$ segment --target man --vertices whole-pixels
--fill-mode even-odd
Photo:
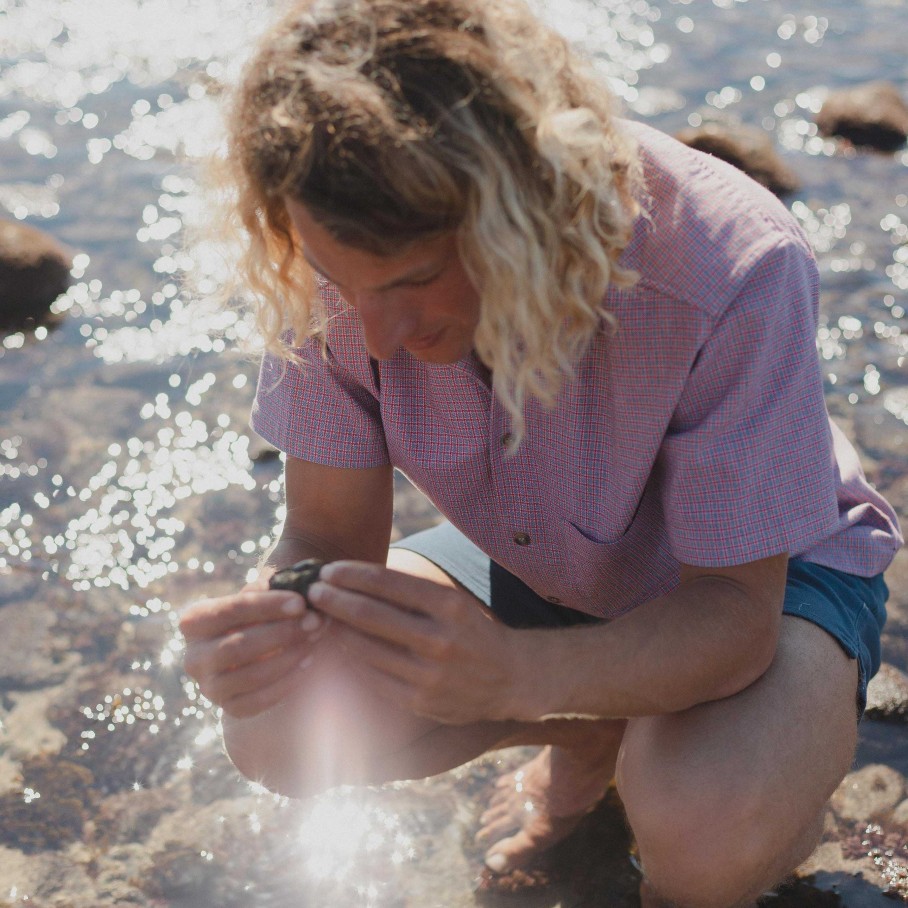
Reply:
[[[826,415],[815,348],[817,278],[808,244],[782,206],[744,176],[645,127],[616,119],[607,92],[561,40],[518,3],[475,0],[303,1],[264,37],[234,100],[225,177],[237,190],[232,216],[246,244],[239,275],[257,297],[260,326],[271,351],[264,364],[252,425],[286,453],[286,522],[258,581],[235,595],[200,602],[183,614],[187,666],[206,695],[224,708],[225,744],[239,770],[287,794],[304,795],[334,785],[426,776],[510,743],[546,745],[519,775],[502,780],[480,830],[493,871],[521,866],[569,832],[615,777],[643,861],[643,903],[725,907],[748,904],[811,853],[819,834],[825,802],[851,764],[867,680],[877,668],[886,593],[881,574],[901,542],[893,510],[864,480],[853,451]],[[390,549],[393,467],[401,468],[451,522]],[[331,562],[304,598],[266,589],[270,571],[312,555]]]

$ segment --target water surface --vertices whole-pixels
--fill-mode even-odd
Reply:
[[[207,250],[185,250],[182,231],[199,213],[194,165],[216,140],[219,86],[234,77],[250,40],[264,25],[267,4],[219,0],[0,0],[0,211],[56,235],[76,252],[73,288],[58,301],[60,327],[0,337],[0,832],[0,904],[59,905],[454,906],[496,902],[473,892],[480,859],[470,840],[482,799],[501,755],[436,780],[374,792],[337,792],[313,804],[284,803],[238,779],[219,751],[216,716],[181,671],[175,611],[192,598],[229,591],[244,581],[281,518],[280,466],[246,428],[257,366],[249,319],[183,287],[187,270],[216,283],[220,264]],[[858,153],[817,135],[812,119],[827,90],[866,79],[892,79],[908,97],[904,2],[671,1],[563,0],[540,8],[593,56],[631,115],[670,132],[719,117],[759,125],[772,137],[803,187],[786,201],[814,243],[823,279],[820,347],[830,408],[857,446],[870,476],[906,514],[908,433],[908,154]],[[611,806],[591,818],[586,841],[611,850],[608,859],[577,844],[564,857],[571,883],[519,899],[525,905],[633,904],[634,876],[618,814]],[[907,742],[903,728],[867,725],[859,759],[898,766]],[[868,883],[832,876],[814,882],[849,906],[877,905],[886,882],[881,873]],[[908,666],[907,584],[896,585],[885,658]],[[435,520],[433,510],[399,478],[395,532],[408,533]]]

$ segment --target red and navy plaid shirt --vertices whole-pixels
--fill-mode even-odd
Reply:
[[[482,366],[473,356],[451,365],[426,364],[400,349],[390,361],[372,362],[364,346],[356,314],[329,284],[322,290],[333,313],[326,362],[314,344],[302,349],[308,363],[304,369],[265,358],[252,420],[255,431],[291,456],[337,467],[362,468],[392,463],[431,499],[443,514],[495,560],[545,597],[594,615],[611,618],[671,589],[679,580],[679,563],[722,567],[783,553],[867,577],[884,570],[902,542],[893,508],[866,482],[854,450],[827,416],[815,340],[818,302],[817,271],[809,243],[782,204],[738,171],[640,124],[627,124],[639,142],[648,198],[622,262],[641,274],[633,289],[608,292],[604,306],[617,317],[618,333],[605,330],[594,340],[551,412],[533,403],[526,408],[526,438],[514,455],[507,454],[508,419]]]

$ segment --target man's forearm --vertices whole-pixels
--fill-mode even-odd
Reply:
[[[726,580],[706,578],[682,584],[674,591],[604,625],[522,632],[526,639],[517,643],[515,701],[515,718],[538,718],[545,715],[583,715],[614,718],[671,713],[737,693],[758,679],[771,663],[777,642],[781,602],[777,615],[757,606],[745,592]],[[532,715],[519,712],[521,702],[531,704]]]
[[[342,559],[364,560],[383,563],[387,555],[387,545],[367,547],[359,543],[350,542],[346,545],[300,530],[285,530],[263,555],[260,561],[259,570],[270,572],[274,569],[279,569],[307,558],[317,558],[326,562]]]

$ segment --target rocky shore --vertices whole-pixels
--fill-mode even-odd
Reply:
[[[361,792],[340,791],[309,802],[287,802],[255,789],[239,778],[219,749],[214,719],[181,674],[175,651],[174,610],[167,607],[117,620],[116,594],[97,591],[73,598],[72,589],[22,570],[0,575],[0,686],[3,690],[0,733],[0,907],[54,908],[280,906],[497,906],[634,906],[639,879],[631,858],[633,848],[614,792],[533,874],[490,886],[471,836],[495,776],[528,755],[526,748],[500,752],[444,777]],[[889,663],[873,683],[856,763],[831,800],[823,844],[766,906],[840,905],[865,908],[908,898],[908,676]],[[891,573],[891,628],[902,635],[908,618],[908,558],[901,554]],[[416,492],[401,482],[397,507],[407,532],[434,520],[434,512]],[[212,587],[230,586],[224,577]]]
[[[249,435],[247,420],[256,371],[254,360],[237,352],[246,333],[240,316],[213,312],[181,289],[180,231],[193,210],[192,182],[177,157],[205,151],[211,99],[268,5],[212,0],[189,4],[119,0],[104,30],[76,3],[22,0],[0,11],[0,203],[8,213],[0,228],[0,908],[635,908],[638,879],[631,841],[614,791],[533,873],[490,886],[472,837],[495,777],[529,755],[522,749],[502,751],[441,777],[368,791],[341,790],[309,802],[286,802],[240,779],[220,749],[216,717],[182,672],[175,614],[185,601],[237,588],[274,526],[281,497],[278,456]],[[904,69],[904,11],[896,4],[834,1],[812,16],[760,3],[578,3],[551,3],[606,68],[630,113],[742,168],[783,196],[818,253],[823,291],[819,340],[830,410],[857,448],[870,479],[908,519],[908,231],[906,82],[879,83]],[[765,899],[762,908],[883,908],[908,901],[908,556],[902,551],[888,575],[891,594],[882,673],[874,683],[853,769],[831,799],[822,843],[794,877]],[[422,497],[397,476],[394,533],[412,533],[438,518]]]

